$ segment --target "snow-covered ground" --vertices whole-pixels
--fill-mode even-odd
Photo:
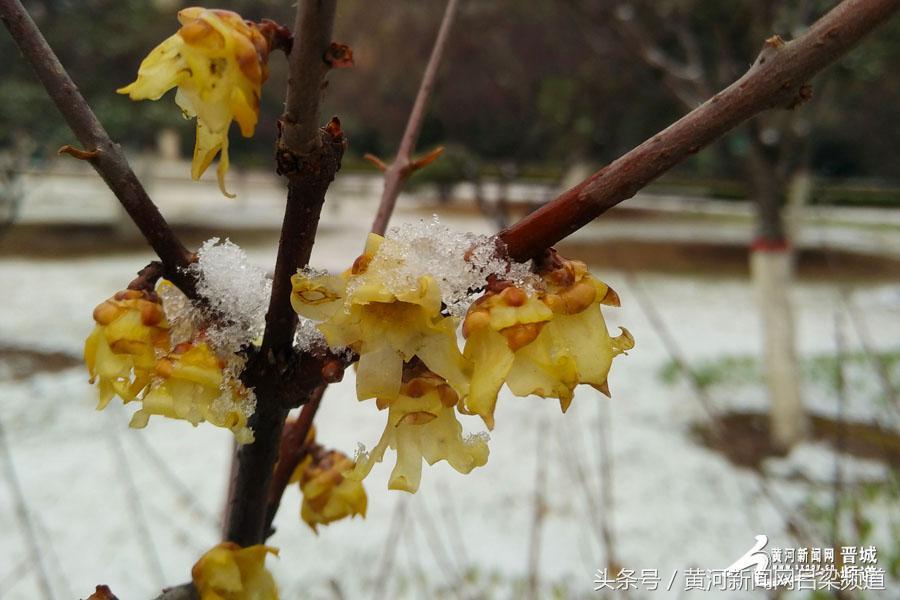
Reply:
[[[688,386],[663,384],[657,375],[669,358],[622,272],[596,273],[619,292],[623,307],[606,311],[610,330],[625,324],[638,341],[630,356],[617,358],[610,378],[611,402],[590,389],[580,389],[568,414],[562,415],[555,400],[500,398],[488,465],[463,477],[443,464],[425,468],[420,492],[412,497],[385,489],[391,461],[377,467],[365,482],[369,498],[368,517],[325,526],[316,537],[299,519],[299,491],[287,491],[270,543],[281,549],[280,558],[269,563],[287,599],[340,597],[369,598],[387,554],[396,554],[383,597],[472,597],[471,590],[485,590],[488,597],[520,597],[515,586],[527,577],[537,466],[546,467],[545,515],[540,552],[540,577],[548,598],[555,583],[564,586],[564,595],[591,597],[595,571],[608,561],[596,525],[605,518],[613,530],[617,563],[632,569],[657,569],[664,580],[677,568],[680,574],[671,592],[656,592],[652,598],[708,597],[702,593],[682,593],[684,568],[723,569],[749,549],[756,534],[767,534],[773,547],[799,546],[786,530],[783,511],[760,491],[758,477],[691,441],[689,429],[704,414]],[[107,583],[121,599],[150,598],[163,585],[185,581],[196,558],[216,542],[231,448],[231,433],[210,426],[155,420],[141,432],[126,428],[131,406],[112,405],[105,413],[94,412],[95,394],[82,367],[0,381],[0,417],[42,549],[42,561],[58,599],[86,597],[97,583]],[[95,305],[126,284],[151,255],[133,254],[66,260],[3,260],[0,264],[0,287],[4,292],[0,329],[2,346],[80,354]],[[639,274],[638,279],[690,361],[759,352],[759,324],[753,293],[745,280]],[[318,440],[351,454],[360,441],[372,447],[385,423],[372,402],[356,402],[351,371],[342,383],[329,388],[317,420]],[[38,598],[35,574],[15,512],[10,487],[0,482],[0,598]],[[798,317],[798,341],[803,355],[834,352],[834,316],[840,305],[837,285],[800,283],[790,292]],[[877,349],[896,349],[900,334],[900,284],[856,285],[851,300],[862,309]],[[347,222],[323,235],[312,259],[316,267],[342,269],[360,252],[366,224]],[[834,455],[826,446],[805,444],[786,459],[767,462],[773,473],[798,472],[825,483],[833,476]],[[592,496],[600,496],[598,429],[606,433],[613,484],[611,506],[589,508],[577,472],[582,469]],[[803,505],[811,492],[806,483],[773,477],[772,493],[791,510]],[[878,463],[845,459],[845,477],[885,478],[887,470]],[[716,397],[722,406],[763,407],[763,390],[754,388],[734,398]],[[270,267],[275,247],[246,249],[255,262]],[[395,513],[406,517],[394,551],[388,542]],[[813,410],[833,412],[833,398],[807,397]],[[860,405],[851,392],[850,405],[862,415],[872,408]],[[848,349],[859,349],[859,341],[848,326]],[[874,537],[890,535],[879,521]],[[473,431],[483,428],[474,419],[463,424]]]

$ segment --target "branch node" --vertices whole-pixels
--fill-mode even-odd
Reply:
[[[785,46],[785,41],[779,35],[775,34],[765,40],[764,47],[769,48],[777,49],[781,48]]]
[[[266,39],[270,53],[275,50],[282,50],[287,56],[291,53],[293,46],[293,34],[290,29],[270,19],[265,18],[255,25]]]
[[[379,158],[373,154],[367,153],[363,155],[363,159],[375,166],[378,169],[383,172],[387,171],[388,166]]]
[[[443,146],[439,146],[423,156],[410,162],[408,166],[409,173],[411,173],[421,169],[429,165],[442,155],[445,149]]]
[[[344,372],[344,365],[342,361],[334,359],[326,359],[321,369],[321,374],[322,380],[326,383],[336,383],[342,380]]]
[[[312,189],[321,189],[323,195],[340,166],[340,162],[343,152],[345,143],[340,121],[337,117],[333,117],[324,127],[319,129],[318,143],[310,150],[305,152],[295,150],[279,139],[276,155],[276,173],[293,179],[306,178],[306,185],[313,185]]]
[[[100,150],[95,148],[91,150],[83,150],[67,144],[61,147],[57,150],[58,155],[68,155],[80,160],[90,161],[100,155]]]
[[[144,291],[151,294],[155,295],[155,288],[158,281],[164,274],[164,267],[160,261],[152,261],[145,267],[138,272],[137,277],[128,284],[127,289]]]
[[[115,596],[107,585],[97,585],[95,588],[95,592],[86,600],[118,600],[117,596]]]
[[[354,66],[353,52],[349,45],[332,42],[326,51],[323,58],[324,62],[332,68],[337,69],[349,68]]]
[[[337,116],[333,116],[323,129],[328,134],[333,138],[343,138],[343,133],[340,120]]]
[[[812,86],[808,84],[802,84],[797,93],[786,106],[787,109],[791,110],[805,103],[810,100],[813,94]]]

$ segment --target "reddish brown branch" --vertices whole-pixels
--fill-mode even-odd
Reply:
[[[163,265],[158,261],[152,261],[137,273],[137,277],[128,284],[127,288],[131,290],[141,290],[155,295],[155,288],[157,283],[164,273]]]
[[[325,54],[324,60],[331,68],[336,69],[348,68],[354,66],[353,51],[348,45],[336,43],[332,42]]]
[[[498,234],[512,259],[521,261],[533,258],[619,203],[629,198],[654,179],[742,122],[767,109],[796,106],[810,94],[806,82],[815,74],[847,52],[863,37],[890,17],[900,6],[900,0],[845,0],[811,27],[805,34],[783,45],[767,43],[753,65],[744,76],[675,123],[533,213]]]
[[[288,409],[303,402],[312,390],[322,384],[322,371],[328,360],[323,357],[297,354],[292,347],[298,317],[290,305],[291,276],[308,263],[326,190],[340,166],[343,149],[343,139],[339,122],[335,118],[323,129],[318,128],[321,95],[329,65],[324,61],[330,48],[336,0],[300,0],[294,34],[296,40],[289,58],[290,74],[276,155],[278,172],[288,179],[288,196],[273,279],[272,293],[266,317],[266,326],[261,348],[251,352],[243,376],[245,383],[255,389],[258,407],[249,424],[254,430],[255,442],[241,447],[237,454],[238,466],[226,517],[225,538],[244,547],[264,541],[269,486],[278,454],[279,442]]]
[[[326,386],[322,385],[313,391],[297,419],[286,423],[281,439],[278,457],[269,491],[265,528],[267,538],[273,533],[272,524],[279,508],[283,494],[297,466],[301,463],[308,453],[307,438],[322,399]]]
[[[97,585],[95,588],[95,592],[86,600],[119,600],[112,592],[108,586],[104,585]]]
[[[437,73],[447,42],[459,0],[448,0],[439,30],[427,65],[394,162],[389,166],[382,169],[383,161],[368,159],[385,172],[384,187],[380,203],[372,228],[373,232],[383,235],[393,212],[398,197],[405,182],[414,170],[434,161],[443,149],[436,153],[432,152],[417,163],[432,157],[417,168],[411,157],[419,136],[428,100],[434,87]]]
[[[95,158],[99,155],[99,150],[95,149],[86,151],[67,144],[58,149],[57,154],[61,155],[65,154],[73,157],[79,160],[89,161]]]
[[[150,198],[129,165],[119,146],[112,141],[47,42],[19,0],[0,0],[0,17],[31,67],[64,118],[86,151],[77,150],[69,146],[71,153],[89,162],[113,192],[165,266],[166,276],[188,294],[193,295],[193,281],[181,270],[190,263],[192,255],[179,240]]]
[[[281,119],[281,134],[278,145],[293,153],[304,154],[321,145],[318,131],[320,103],[325,86],[325,76],[331,66],[324,60],[330,48],[333,24],[337,0],[302,0],[298,3],[297,18],[295,24],[295,42],[289,58],[289,81],[285,103],[285,111]]]
[[[155,600],[199,600],[199,593],[191,582],[177,586],[165,588],[162,592]]]

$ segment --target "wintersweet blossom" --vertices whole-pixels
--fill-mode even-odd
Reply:
[[[265,567],[265,559],[268,554],[278,554],[278,549],[262,545],[255,545],[243,548],[232,542],[223,542],[214,547],[203,555],[191,569],[193,583],[201,600],[277,600],[279,596],[276,584],[271,574]]]
[[[98,382],[99,388],[98,410],[105,408],[114,395],[118,395],[126,402],[134,400],[150,383],[155,367],[158,353],[167,351],[169,346],[169,326],[162,306],[155,294],[136,290],[124,290],[96,307],[93,314],[96,326],[85,342],[84,357],[92,382]]]
[[[196,426],[203,421],[231,430],[239,444],[253,443],[253,433],[247,425],[248,416],[251,412],[246,405],[249,401],[247,390],[236,380],[226,379],[223,370],[224,364],[205,341],[181,343],[156,363],[154,381],[141,399],[142,407],[133,416],[129,426],[136,428],[144,428],[152,415],[186,420]]]
[[[345,478],[344,473],[351,470],[355,467],[353,460],[337,450],[326,451],[320,447],[316,447],[297,467],[292,475],[291,482],[299,484],[303,497],[301,508],[301,517],[316,533],[318,525],[326,525],[341,519],[358,515],[365,517],[367,505],[367,496],[361,481]]]
[[[600,304],[619,306],[618,297],[607,285],[591,276],[583,262],[563,259],[554,253],[540,271],[540,285],[530,292],[513,286],[497,283],[470,307],[462,329],[467,339],[464,353],[473,363],[472,387],[464,409],[484,418],[490,428],[493,424],[493,412],[496,396],[503,383],[517,396],[535,395],[559,399],[563,412],[567,410],[574,396],[574,388],[581,383],[588,384],[609,395],[607,377],[613,358],[634,346],[633,336],[623,328],[621,335],[614,338],[609,335],[600,308]]]
[[[158,45],[141,63],[136,81],[116,91],[135,100],[157,100],[171,88],[178,87],[175,100],[187,119],[197,117],[196,140],[192,164],[192,178],[197,181],[220,152],[217,171],[219,188],[225,196],[233,197],[226,191],[224,179],[228,168],[228,132],[232,121],[236,120],[244,137],[252,137],[258,120],[261,86],[267,77],[268,43],[256,25],[231,11],[189,7],[178,12],[178,19],[182,26],[179,31]]]
[[[463,333],[467,338],[464,355],[473,365],[469,394],[464,403],[464,410],[482,417],[488,427],[492,429],[494,425],[493,415],[498,393],[513,366],[516,351],[534,341],[553,316],[552,310],[534,295],[510,284],[498,292],[491,288],[471,306],[463,323]],[[564,378],[569,375],[560,373]]]
[[[374,397],[384,400],[392,400],[400,394],[403,364],[417,357],[430,369],[445,379],[460,394],[467,394],[468,380],[466,363],[457,345],[455,319],[441,314],[441,293],[437,280],[427,275],[412,277],[398,277],[399,265],[391,256],[380,252],[382,245],[393,242],[370,233],[364,253],[354,262],[353,266],[340,277],[299,273],[292,278],[293,291],[291,301],[299,315],[321,322],[317,325],[330,346],[349,347],[360,355],[357,370],[357,395],[360,400]]]
[[[380,440],[370,453],[360,452],[355,469],[347,474],[348,478],[361,480],[367,476],[374,464],[382,461],[386,450],[390,448],[397,452],[396,463],[387,488],[415,493],[419,487],[423,459],[431,465],[444,459],[458,472],[465,474],[487,462],[489,452],[486,434],[463,437],[461,425],[457,419],[455,408],[459,401],[458,395],[440,376],[426,370],[409,377],[402,385],[399,397],[389,402],[379,402],[379,408],[388,407],[387,423]]]

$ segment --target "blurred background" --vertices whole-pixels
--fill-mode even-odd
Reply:
[[[367,519],[336,523],[314,535],[299,519],[299,492],[288,490],[270,543],[282,549],[272,568],[286,598],[430,598],[603,597],[592,589],[597,569],[656,569],[664,583],[677,571],[671,592],[630,590],[629,597],[706,597],[708,592],[684,591],[686,568],[723,569],[748,550],[759,533],[776,548],[876,546],[889,591],[787,592],[782,597],[897,597],[900,574],[900,400],[900,77],[900,20],[894,19],[814,80],[812,98],[800,109],[758,116],[559,245],[562,254],[583,260],[621,296],[622,308],[606,311],[609,330],[626,325],[638,342],[629,356],[617,359],[610,378],[613,400],[581,388],[565,417],[553,400],[501,398],[487,466],[463,477],[442,464],[426,469],[418,495],[386,491],[390,458],[365,481],[370,501]],[[0,41],[0,289],[6,289],[0,321],[0,419],[4,472],[0,492],[0,598],[36,598],[42,576],[58,598],[81,598],[105,582],[122,598],[151,597],[161,586],[187,580],[190,565],[217,540],[231,448],[229,432],[156,420],[144,431],[127,429],[129,406],[98,413],[80,356],[94,306],[125,285],[153,256],[92,169],[55,151],[74,139],[4,31]],[[836,3],[811,0],[462,1],[418,143],[421,153],[443,144],[446,154],[411,180],[394,216],[396,223],[438,218],[454,229],[490,234],[525,215],[681,116],[743,73],[772,33],[791,39]],[[195,124],[182,118],[171,97],[137,104],[113,92],[133,80],[142,57],[177,29],[178,0],[24,2],[112,137],[125,147],[149,193],[191,248],[214,236],[238,242],[258,264],[272,268],[282,215],[285,186],[273,173],[272,147],[287,73],[283,55],[272,55],[255,138],[231,137],[230,201],[219,195],[212,172],[197,184],[188,179]],[[381,174],[361,158],[369,152],[389,161],[396,150],[444,9],[443,1],[342,0],[334,38],[353,47],[356,67],[331,73],[322,115],[338,115],[351,144],[328,195],[312,265],[342,271],[360,252],[381,193]],[[356,403],[350,374],[328,390],[317,422],[319,441],[352,454],[358,443],[375,444],[384,420],[371,403]],[[221,1],[247,18],[293,23],[294,7],[288,1]],[[25,515],[42,553],[36,562],[25,550]],[[724,592],[722,597],[775,597],[761,592]]]

